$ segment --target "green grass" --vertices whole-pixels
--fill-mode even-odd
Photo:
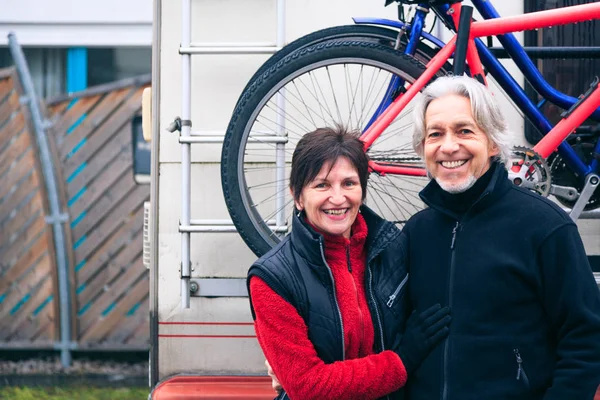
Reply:
[[[146,400],[149,392],[147,388],[105,388],[83,387],[68,387],[62,388],[56,387],[46,388],[24,387],[5,387],[0,389],[0,399],[3,400]]]

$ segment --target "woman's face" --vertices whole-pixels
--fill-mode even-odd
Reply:
[[[346,157],[339,157],[331,169],[331,164],[324,165],[316,177],[303,188],[298,200],[294,202],[297,209],[305,211],[307,221],[321,231],[331,235],[341,235],[350,239],[351,228],[355,220],[362,202],[362,190],[357,170]]]

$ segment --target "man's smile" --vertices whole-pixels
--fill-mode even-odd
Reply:
[[[460,167],[465,164],[468,160],[455,160],[451,161],[439,161],[439,162],[444,168],[453,169]]]

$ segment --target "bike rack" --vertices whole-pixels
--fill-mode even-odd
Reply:
[[[192,131],[191,110],[191,55],[223,55],[272,54],[284,47],[285,23],[285,0],[276,0],[276,10],[277,26],[275,43],[191,43],[191,0],[182,0],[182,20],[181,43],[178,51],[181,57],[181,71],[182,99],[181,118],[177,118],[167,130],[179,132],[179,142],[181,146],[181,203],[182,209],[179,227],[181,238],[181,296],[182,308],[190,308],[190,296],[238,296],[247,295],[245,284],[241,285],[242,278],[226,279],[191,278],[190,245],[191,233],[237,232],[231,220],[190,219],[191,199],[191,144],[223,143],[225,131]],[[276,143],[277,155],[276,165],[280,167],[285,160],[283,147],[287,140],[283,129],[277,136],[262,137],[254,137],[251,141]],[[287,232],[283,217],[279,213],[274,220],[267,222],[277,232]],[[586,211],[578,210],[580,219],[593,219],[600,218],[600,210]],[[284,174],[284,168],[278,168],[278,173]],[[283,182],[283,177],[278,177],[277,182]],[[600,274],[597,278],[600,285]],[[284,202],[281,197],[278,202]],[[284,208],[278,204],[278,209]]]
[[[237,232],[231,220],[196,220],[190,218],[191,190],[191,145],[199,143],[222,143],[224,139],[224,132],[192,132],[191,109],[191,55],[273,54],[284,46],[285,24],[285,0],[276,0],[276,38],[275,43],[191,43],[191,21],[192,9],[191,0],[182,0],[182,19],[181,42],[179,50],[182,66],[181,72],[182,98],[181,119],[171,128],[180,132],[179,141],[181,148],[181,171],[182,198],[181,203],[182,209],[179,230],[181,237],[181,296],[182,308],[190,308],[190,294],[199,295],[221,296],[244,295],[239,288],[241,279],[216,279],[213,286],[210,279],[193,279],[194,288],[190,288],[191,272],[190,247],[191,233],[206,232]],[[270,139],[278,141],[282,146],[286,139],[282,137],[281,139]],[[270,226],[282,226],[274,221],[269,221]],[[200,281],[204,287],[197,287]],[[218,288],[211,291],[211,287]]]

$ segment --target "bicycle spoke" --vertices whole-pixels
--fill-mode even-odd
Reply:
[[[338,121],[341,121],[342,119],[337,99],[336,92],[333,86],[333,83],[331,77],[329,66],[327,66],[326,69],[327,74],[332,94],[333,94],[333,99],[336,109],[338,117]]]
[[[280,181],[276,180],[250,186],[248,186],[248,189],[251,190],[255,189],[264,188],[277,187],[277,185],[281,182],[286,182],[286,184],[288,180],[286,179],[282,181]]]
[[[418,189],[408,189],[404,187],[400,188],[395,185],[391,179],[390,175],[386,175],[384,178],[388,183],[388,185],[395,187],[402,198],[395,196],[389,196],[405,203],[412,204],[416,201],[420,204],[422,201],[418,195],[422,189],[422,186],[418,186]],[[406,179],[400,179],[405,182],[410,184],[413,186],[417,184],[413,181],[409,181]],[[411,195],[412,199],[407,198],[407,194]],[[399,175],[395,175],[394,178],[399,177]]]
[[[293,107],[297,110],[299,114],[303,116],[307,119],[305,114],[307,114],[311,116],[311,122],[313,123],[313,127],[316,128],[317,126],[316,122],[315,122],[313,117],[311,111],[317,113],[317,111],[313,110],[311,106],[310,108],[307,103],[303,98],[300,91],[298,91],[297,86],[294,81],[294,85],[296,90],[298,94],[298,96],[297,96],[292,93],[290,93],[290,95],[303,104],[306,110],[306,113],[303,112],[298,108],[294,105]],[[287,105],[288,104],[295,104],[291,101],[288,101]],[[306,128],[305,133],[311,130],[312,129],[307,129]]]
[[[280,194],[283,193],[287,193],[288,188],[283,188],[285,189],[282,189],[273,193],[267,197],[251,205],[255,208],[265,204],[266,202],[271,201],[275,198]]]
[[[389,206],[389,202],[384,200],[382,194],[381,196],[381,192],[388,194],[387,193],[386,191],[380,191],[377,184],[373,184],[371,187],[372,192],[374,192],[380,199],[382,204],[390,211],[391,215],[395,215],[394,213]],[[386,213],[379,207],[381,216],[382,215],[386,215]]]
[[[317,126],[315,121],[309,108],[300,91],[299,90],[297,85],[295,81],[292,82],[292,83],[297,92],[301,102],[306,108],[306,114],[311,117],[310,118],[313,124],[313,128]]]
[[[277,109],[274,108],[268,104],[264,107],[266,107],[272,110],[276,115],[280,116],[284,116],[286,115],[284,110],[280,107],[276,105],[275,106]],[[287,118],[286,121],[291,122],[297,127],[301,129],[301,130],[305,132],[308,131],[307,128],[301,125],[294,119]],[[281,127],[285,129],[289,129],[288,125],[282,125],[276,122],[269,119],[265,118],[266,119]]]
[[[352,123],[352,117],[355,113],[355,102],[356,94],[358,87],[353,90],[352,79],[348,70],[349,69],[347,64],[344,64],[345,80],[347,84],[346,86],[347,88],[348,115],[348,119],[345,126],[354,126]],[[359,79],[360,81],[360,74]]]
[[[369,116],[375,114],[379,106],[385,97],[385,95],[387,92],[389,84],[389,79],[381,79],[380,83],[374,82],[374,85],[377,84],[378,88],[376,91],[374,88],[375,86],[373,86],[373,89],[368,96],[373,95],[373,99],[370,103],[369,107],[365,113]],[[379,75],[381,72],[379,70]]]
[[[404,188],[397,187],[389,178],[387,174],[386,176],[381,179],[376,184],[383,188],[381,180],[386,180],[388,185],[394,188],[397,193],[403,197],[398,197],[398,195],[392,195],[388,189],[385,191],[388,197],[396,202],[403,203],[412,203],[404,194],[407,192],[417,193],[421,190],[414,191],[416,190],[411,191]],[[416,199],[414,200],[421,201],[418,195],[413,197]]]
[[[361,110],[361,116],[365,115],[367,119],[368,117],[371,113],[367,112],[365,112],[365,107],[367,107],[367,101],[370,95],[370,93],[373,87],[373,83],[375,76],[374,74],[371,74],[371,79],[367,86],[368,89],[365,96],[361,96],[361,101],[362,105]],[[359,127],[362,131],[367,123],[366,119],[363,122],[362,120]],[[363,88],[361,85],[361,93],[363,92]],[[361,66],[361,69],[364,69],[364,66]],[[362,70],[361,73],[362,75]]]
[[[309,72],[309,75],[313,89],[316,91],[309,93],[313,94],[315,101],[316,99],[320,107],[322,107],[321,110],[326,110],[327,114],[328,115],[333,119],[332,113],[331,112],[327,103],[325,101],[325,107],[323,107],[323,105],[319,99],[318,97],[314,96],[315,93],[317,93],[317,89],[318,87],[320,92],[320,85],[315,86],[315,79],[312,72]],[[324,122],[326,120],[322,112],[321,113],[321,117]],[[302,83],[302,80],[299,81]],[[321,94],[322,96],[322,91]]]
[[[293,204],[293,198],[292,200],[288,200],[284,205],[284,206],[277,209],[263,218],[263,220],[266,224],[266,221],[273,219],[277,214],[283,210],[287,209],[289,207]],[[285,219],[289,227],[289,222],[290,218],[289,217]],[[255,207],[255,205],[252,206]]]

